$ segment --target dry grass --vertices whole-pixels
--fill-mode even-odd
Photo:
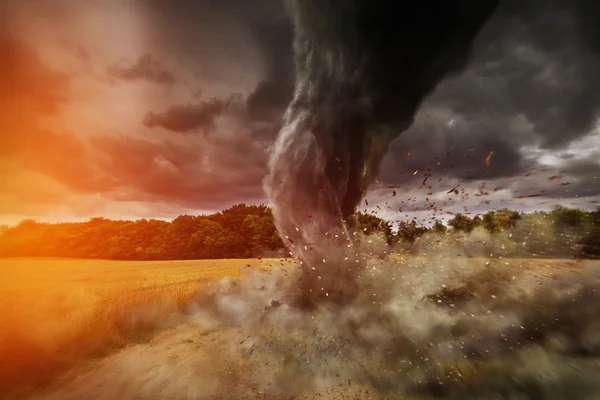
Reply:
[[[128,343],[148,340],[151,333],[157,329],[174,325],[192,299],[202,296],[203,283],[228,276],[238,277],[242,268],[260,266],[260,260],[222,260],[143,262],[128,262],[93,260],[43,259],[1,259],[0,264],[0,359],[0,395],[21,392],[25,389],[44,384],[82,360],[92,357],[100,357]]]

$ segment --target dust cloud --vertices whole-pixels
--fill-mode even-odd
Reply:
[[[494,399],[531,399],[596,398],[600,392],[600,265],[593,261],[469,257],[470,247],[447,246],[446,252],[423,257],[392,254],[377,258],[359,250],[365,266],[355,281],[356,296],[346,304],[324,303],[309,310],[285,302],[289,292],[304,273],[299,263],[273,262],[266,271],[248,270],[240,280],[226,279],[212,285],[209,296],[190,305],[185,322],[159,335],[147,344],[139,344],[101,361],[90,369],[66,378],[43,399],[168,399],[397,398]]]

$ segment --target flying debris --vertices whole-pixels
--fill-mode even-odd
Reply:
[[[539,194],[524,195],[513,197],[515,199],[520,199],[536,197],[540,197],[546,195],[543,193],[537,193]]]
[[[454,191],[457,195],[458,194],[458,190],[457,190],[460,185],[460,184],[464,183],[462,182],[463,181],[459,182],[456,186],[449,190],[446,194],[452,194]]]
[[[480,196],[481,195],[487,195],[488,193],[489,192],[485,192],[484,189],[486,185],[486,182],[483,182],[478,188]]]
[[[490,167],[492,159],[494,155],[494,151],[491,151],[488,155],[485,160],[485,165]]]

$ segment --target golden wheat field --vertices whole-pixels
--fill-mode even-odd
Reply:
[[[56,376],[83,359],[102,356],[128,343],[147,341],[154,330],[173,326],[190,300],[203,295],[203,283],[228,276],[238,277],[242,268],[256,268],[262,264],[259,259],[245,260],[157,261],[151,262],[59,259],[1,259],[0,264],[0,358],[0,394],[12,392],[50,382]],[[270,260],[262,260],[264,266]]]

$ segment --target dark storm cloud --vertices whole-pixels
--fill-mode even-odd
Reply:
[[[415,170],[429,171],[433,178],[448,176],[466,180],[493,179],[510,176],[531,164],[523,160],[515,141],[503,134],[511,128],[501,119],[474,121],[466,121],[456,116],[453,122],[449,124],[445,116],[427,115],[398,139],[391,147],[389,154],[384,160],[381,176],[386,182],[405,183],[422,179],[422,174],[412,175]]]
[[[141,4],[146,12],[150,29],[148,39],[157,46],[157,54],[164,52],[181,70],[190,71],[197,80],[194,84],[201,89],[186,102],[182,102],[162,110],[151,110],[141,121],[148,128],[160,128],[187,135],[189,142],[187,146],[196,154],[193,161],[176,164],[170,161],[181,157],[180,151],[165,149],[166,145],[122,138],[95,140],[94,148],[104,153],[102,170],[115,172],[110,175],[124,187],[134,188],[134,199],[159,199],[196,208],[219,209],[234,202],[265,201],[261,181],[267,171],[268,151],[281,125],[281,117],[293,91],[294,74],[292,52],[293,31],[283,6],[279,0],[185,1],[170,3],[150,0]],[[240,73],[249,73],[253,82],[245,90],[236,86],[242,80]],[[148,178],[138,178],[142,171]],[[215,87],[220,81],[221,86],[215,93]],[[127,162],[128,153],[134,160]]]
[[[170,141],[153,141],[133,138],[121,135],[97,135],[86,141],[68,133],[59,133],[38,129],[8,140],[3,137],[0,157],[8,156],[21,167],[51,178],[75,193],[101,195],[107,199],[160,202],[197,209],[218,210],[235,203],[264,200],[260,183],[266,170],[267,158],[266,150],[252,140],[252,136],[248,131],[245,139],[241,140],[235,136],[204,139],[193,146],[174,143]]]
[[[293,40],[293,28],[282,2],[278,0],[235,0],[223,1],[201,0],[197,1],[185,0],[176,3],[152,0],[144,4],[153,19],[158,42],[178,50],[177,58],[184,63],[191,63],[198,76],[210,79],[216,78],[214,71],[206,77],[207,66],[214,57],[226,55],[231,67],[247,64],[248,49],[253,48],[257,52],[262,71],[258,82],[247,98],[248,115],[251,119],[268,120],[280,118],[293,93],[294,73],[292,44]],[[210,44],[206,44],[206,36],[211,38]],[[202,55],[198,50],[199,46],[203,48]]]
[[[389,183],[413,183],[418,187],[428,169],[434,179],[480,180],[509,179],[516,172],[523,172],[534,164],[522,154],[521,146],[538,143],[554,151],[587,134],[593,127],[600,101],[600,67],[598,55],[600,48],[597,19],[600,1],[545,0],[519,1],[503,0],[476,40],[472,59],[463,73],[443,81],[423,105],[413,126],[393,143],[378,177]],[[238,66],[255,74],[256,85],[243,95],[234,116],[243,127],[224,139],[220,119],[230,116],[227,93],[218,99],[198,98],[164,109],[153,109],[142,122],[148,126],[183,133],[193,141],[197,132],[213,132],[212,139],[225,141],[214,148],[215,156],[210,158],[222,175],[241,173],[251,164],[252,177],[241,183],[230,177],[224,180],[233,184],[232,190],[222,184],[185,184],[171,175],[167,179],[178,183],[171,198],[180,200],[190,194],[192,203],[203,204],[198,193],[204,190],[213,193],[208,197],[240,199],[240,192],[253,197],[261,195],[260,179],[266,172],[266,148],[272,144],[281,124],[281,117],[293,93],[294,71],[292,52],[293,28],[279,0],[184,1],[172,2],[151,0],[138,3],[150,14],[148,40],[159,50],[172,51],[173,58],[165,58],[159,51],[144,55],[134,62],[114,65],[110,71],[123,79],[144,79],[151,82],[181,84],[186,78],[178,75],[180,70],[191,71],[199,77],[199,88],[205,82],[211,83],[220,68],[208,69],[207,64],[218,58],[226,79],[236,76],[225,72],[227,65]],[[4,34],[0,34],[0,49],[8,61],[0,65],[0,93],[3,101],[25,99],[37,110],[52,113],[57,111],[67,96],[68,77],[48,70],[33,51]],[[37,162],[28,155],[29,165],[55,165],[47,170],[74,188],[85,187],[84,178],[70,179],[67,170],[85,171],[75,165],[88,165],[84,159],[71,156],[73,164],[68,165],[60,143],[71,141],[68,134],[53,134],[56,142],[44,141],[55,153],[40,151],[41,157]],[[591,162],[577,168],[567,165],[570,184],[547,192],[562,196],[588,195],[596,190],[590,183],[598,166]],[[130,177],[114,177],[104,179],[90,179],[97,187],[113,190],[114,181],[135,182]],[[115,140],[109,147],[126,146],[135,154],[149,152],[142,144]],[[138,197],[144,188],[154,193],[167,192],[167,183],[154,189],[149,185],[137,185]],[[198,174],[201,169],[183,168],[177,173]],[[405,93],[397,90],[392,96],[400,101]],[[491,163],[487,166],[484,159],[493,151]],[[210,178],[221,183],[220,175],[215,173]],[[161,146],[154,144],[153,151],[162,153]],[[169,60],[170,71],[159,61]],[[8,137],[2,136],[0,142],[7,143]],[[99,172],[91,168],[90,177]],[[236,83],[230,83],[232,94]]]
[[[497,47],[502,54],[503,65],[486,67],[485,63],[489,63],[498,58],[494,49],[482,50],[481,63],[478,76],[483,79],[493,80],[494,76],[504,74],[504,90],[497,91],[506,97],[506,104],[501,106],[507,111],[524,114],[533,126],[533,130],[542,140],[542,146],[550,148],[558,148],[574,139],[584,136],[592,129],[599,115],[600,97],[600,77],[597,73],[600,68],[600,55],[596,46],[600,33],[596,23],[590,24],[589,15],[600,17],[598,2],[560,0],[525,2],[510,1],[506,2],[496,21],[492,21],[487,32],[481,38],[482,46],[487,41]],[[498,34],[503,35],[495,40]]]
[[[33,50],[3,30],[0,34],[0,52],[6,56],[5,62],[0,63],[0,104],[8,117],[2,120],[3,131],[0,135],[0,158],[7,157],[21,168],[50,178],[74,193],[100,195],[108,199],[136,201],[161,201],[193,208],[219,210],[228,205],[245,201],[262,201],[261,180],[266,171],[267,155],[266,137],[273,134],[273,125],[267,122],[250,124],[252,128],[239,129],[239,136],[222,134],[207,139],[200,137],[196,143],[178,144],[167,141],[151,141],[122,136],[98,135],[90,139],[72,132],[54,130],[39,123],[42,117],[59,115],[61,107],[69,101],[69,78],[49,68]],[[240,101],[234,96],[229,99],[199,102],[203,107],[192,107],[192,123],[197,123],[199,109],[206,120],[212,121],[209,110],[222,110],[227,102]],[[261,140],[256,140],[255,133],[264,135]]]
[[[573,158],[569,159],[558,169],[551,170],[552,172],[543,174],[539,172],[528,179],[515,179],[511,184],[511,189],[519,194],[542,193],[547,197],[564,198],[589,197],[600,196],[600,148],[584,158]]]
[[[292,96],[292,87],[287,82],[283,82],[276,80],[266,80],[259,82],[255,90],[251,93],[247,99],[247,105],[250,117],[259,120],[270,120],[279,118],[285,109],[285,105],[289,102]]]
[[[93,156],[101,169],[118,187],[126,189],[130,200],[143,201],[160,201],[192,208],[219,210],[229,205],[246,201],[258,201],[262,199],[262,192],[259,185],[266,165],[266,155],[261,159],[241,157],[245,150],[252,152],[253,144],[246,141],[221,139],[214,141],[206,141],[197,146],[184,146],[167,141],[157,142],[120,136],[99,136],[93,139],[93,146],[96,152]],[[122,196],[118,191],[112,190],[106,196]]]
[[[183,201],[187,192],[192,204],[219,208],[232,201],[265,201],[261,181],[267,170],[268,152],[281,126],[281,117],[293,93],[294,73],[292,52],[293,30],[282,2],[278,0],[186,1],[171,3],[152,1],[143,3],[151,19],[156,43],[174,53],[174,59],[197,76],[202,91],[187,103],[176,104],[163,111],[148,113],[143,120],[144,125],[151,128],[161,128],[190,135],[211,133],[205,138],[214,145],[201,145],[205,152],[204,170],[180,170],[181,174],[193,174],[192,182],[206,176],[215,183],[190,184],[175,197]],[[210,93],[210,84],[228,74],[228,69],[240,66],[255,75],[255,86],[241,95],[233,93],[240,90],[230,81],[231,95],[219,93],[219,98],[203,99],[203,93]],[[258,58],[259,69],[253,59],[246,59],[253,54]],[[221,67],[215,68],[211,63],[218,59]],[[173,183],[180,179],[175,176],[169,178]],[[233,81],[239,77],[232,75]],[[203,196],[197,193],[206,192]]]
[[[293,30],[290,21],[279,12],[271,11],[271,17],[265,21],[253,21],[252,29],[262,51],[266,66],[266,78],[258,83],[255,89],[250,95],[247,100],[248,109],[252,117],[259,119],[279,117],[293,96],[294,70],[292,49],[293,37]]]
[[[598,2],[561,0],[522,2],[504,0],[476,40],[471,64],[461,75],[444,81],[424,104],[414,125],[395,141],[385,161],[381,176],[389,182],[404,182],[413,176],[399,173],[408,170],[431,168],[440,160],[448,175],[462,179],[489,179],[507,176],[531,166],[531,162],[523,158],[522,145],[537,145],[553,150],[561,148],[593,131],[599,115],[600,97],[599,27],[595,22],[600,15]],[[494,154],[490,167],[483,168],[485,157],[493,150]],[[408,150],[413,154],[407,158]]]
[[[114,77],[125,80],[144,80],[159,84],[171,84],[175,83],[176,79],[173,73],[167,69],[164,65],[157,60],[152,55],[147,53],[139,57],[136,63],[130,66],[114,65],[108,68],[108,73]]]
[[[522,155],[522,146],[539,144],[550,149],[556,149],[584,136],[594,128],[600,96],[599,58],[600,42],[595,16],[599,15],[597,2],[557,0],[524,2],[504,0],[477,38],[472,59],[463,74],[445,80],[424,104],[413,126],[392,144],[379,177],[390,183],[401,183],[422,178],[412,175],[412,171],[431,169],[435,175],[468,180],[505,178],[530,167],[535,164]],[[249,34],[249,38],[259,51],[264,75],[246,99],[248,127],[259,127],[255,134],[268,142],[274,137],[280,125],[280,118],[292,93],[294,72],[291,41],[293,30],[280,1],[241,1],[233,0],[227,2],[185,1],[167,5],[159,1],[144,3],[162,18],[165,26],[182,26],[179,30],[187,32],[186,21],[202,20],[211,15],[223,15],[223,29],[237,30],[242,25]],[[200,104],[178,105],[162,113],[153,114],[155,125],[178,131],[192,131],[213,126],[215,118]],[[203,60],[192,56],[183,62],[195,63],[197,71],[202,71]],[[230,46],[222,46],[214,51],[229,52],[235,59],[239,52]],[[186,33],[187,39],[182,34],[181,43],[193,43],[200,39]],[[217,43],[225,42],[225,35],[216,32],[212,39]],[[489,152],[494,152],[490,165],[484,165]],[[401,98],[404,94],[398,91],[394,96]]]
[[[177,105],[172,106],[164,112],[158,113],[150,112],[143,118],[143,124],[150,128],[160,127],[174,132],[183,133],[194,133],[201,132],[206,134],[215,130],[215,119],[224,113],[234,103],[239,101],[239,95],[233,95],[227,99],[220,99],[214,98],[207,100],[201,101],[195,104]]]

